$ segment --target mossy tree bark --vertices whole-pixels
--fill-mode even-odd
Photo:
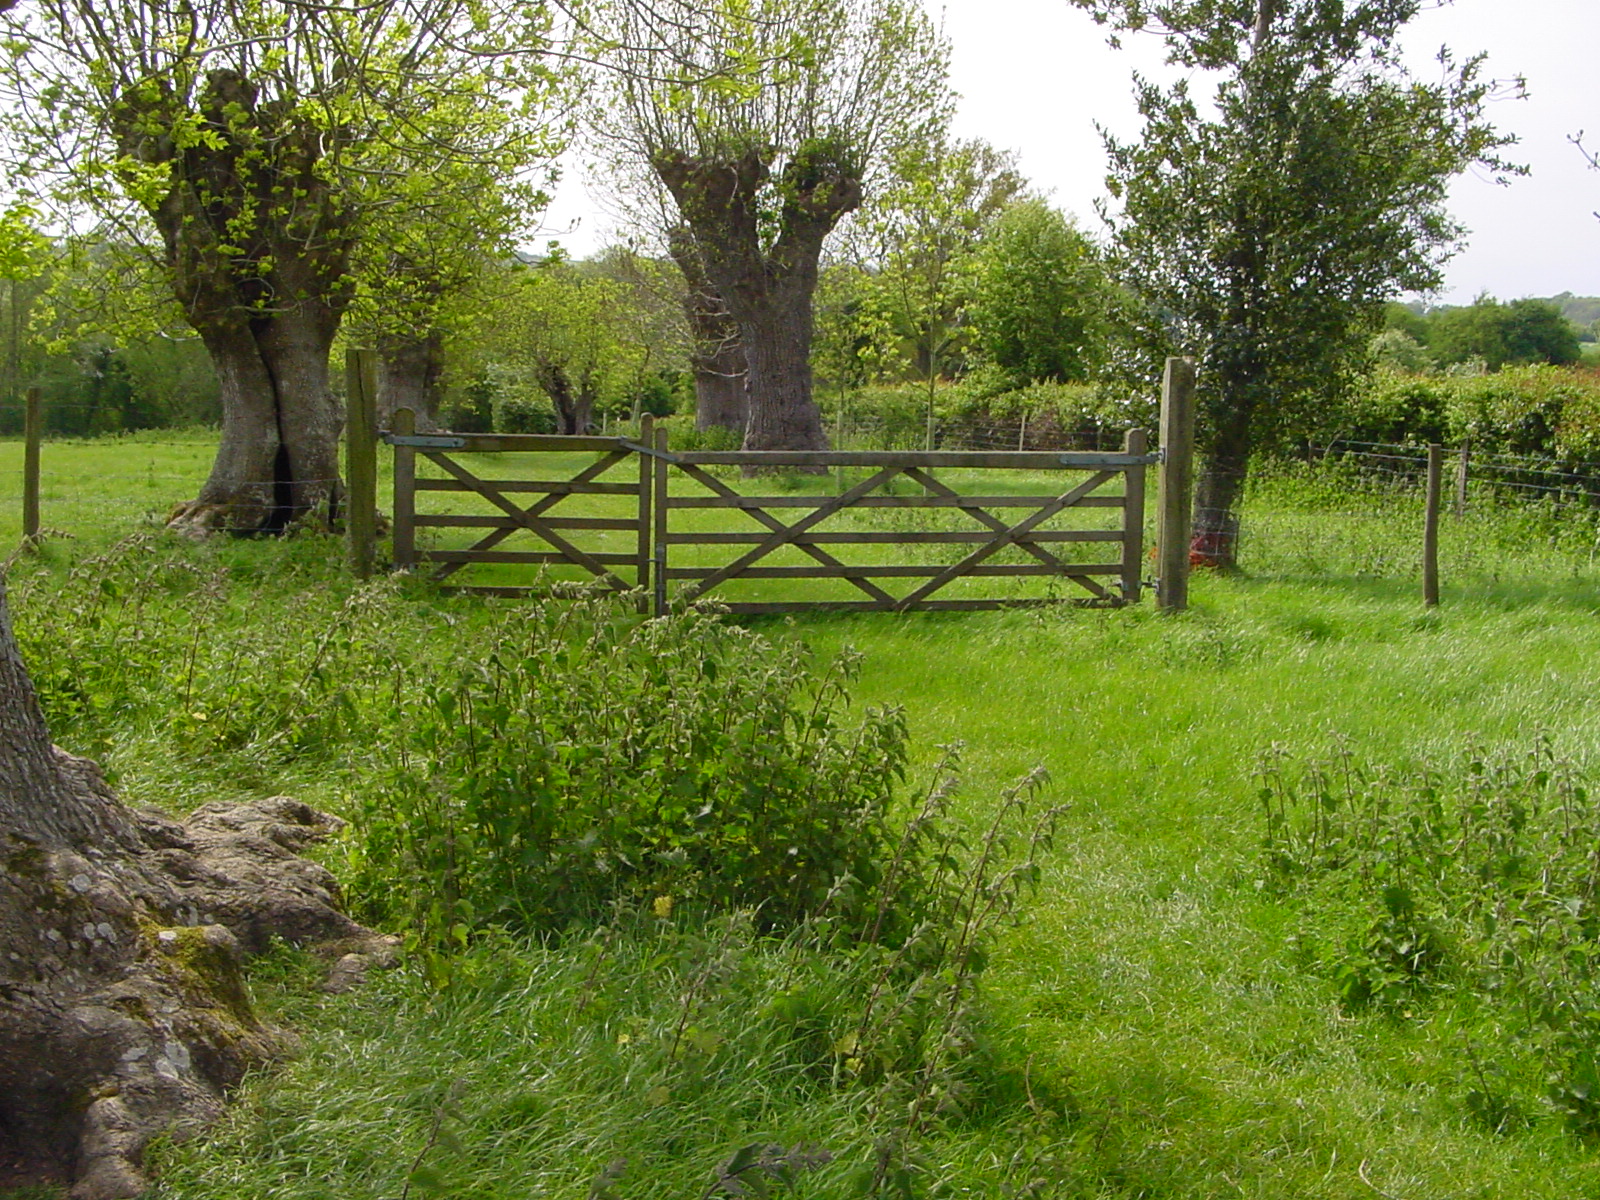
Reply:
[[[35,1181],[70,1181],[74,1200],[110,1200],[144,1191],[140,1159],[148,1140],[161,1131],[181,1136],[219,1114],[225,1089],[280,1048],[282,1038],[256,1018],[240,973],[241,957],[279,937],[301,943],[347,942],[346,949],[392,954],[388,946],[338,911],[336,885],[326,871],[295,853],[338,822],[284,797],[245,806],[209,805],[181,825],[153,811],[131,811],[108,789],[94,765],[54,748],[17,647],[0,589],[0,953],[0,1186]]]

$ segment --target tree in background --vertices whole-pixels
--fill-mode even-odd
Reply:
[[[197,499],[175,511],[174,522],[195,529],[275,529],[315,512],[331,520],[340,501],[337,443],[343,416],[328,386],[328,354],[354,293],[353,259],[375,216],[415,194],[395,186],[399,162],[407,179],[425,176],[428,165],[484,157],[483,131],[508,128],[495,117],[512,89],[536,101],[544,82],[520,70],[526,59],[474,51],[540,46],[546,26],[537,8],[486,30],[463,0],[387,1],[345,9],[275,0],[206,0],[180,5],[103,5],[87,0],[26,0],[2,20],[8,49],[0,65],[14,175],[62,210],[63,220],[95,219],[110,242],[144,247],[215,364],[222,395],[222,438],[213,470]]]
[[[1482,119],[1491,85],[1480,79],[1481,56],[1458,63],[1442,52],[1440,80],[1427,84],[1410,76],[1398,60],[1396,35],[1420,8],[1420,0],[1174,0],[1151,7],[1137,0],[1072,0],[1118,32],[1151,28],[1165,39],[1170,62],[1218,74],[1214,116],[1205,116],[1184,81],[1167,90],[1137,79],[1136,94],[1145,129],[1135,143],[1108,138],[1116,261],[1123,279],[1143,298],[1145,337],[1153,352],[1191,353],[1198,359],[1200,407],[1195,532],[1199,550],[1223,566],[1235,562],[1237,503],[1253,449],[1284,427],[1296,408],[1335,396],[1361,360],[1382,302],[1403,291],[1430,291],[1463,231],[1443,210],[1447,180],[1473,163],[1507,171],[1495,152],[1509,141]]]
[[[648,165],[670,194],[708,279],[739,326],[750,382],[744,445],[751,449],[816,448],[826,446],[811,381],[812,306],[823,243],[841,219],[875,189],[894,150],[937,129],[945,106],[944,46],[919,8],[896,0],[730,0],[706,6],[616,7],[601,20],[599,52],[612,69],[592,123],[616,154]]]
[[[1520,299],[1505,303],[1481,295],[1471,306],[1447,308],[1432,314],[1427,323],[1427,344],[1437,362],[1443,365],[1478,359],[1492,372],[1506,365],[1542,363],[1565,365],[1578,362],[1582,356],[1577,331],[1554,304],[1544,300]]]
[[[447,127],[471,126],[471,135],[458,141],[455,154],[423,163],[402,149],[387,171],[389,202],[374,208],[368,228],[356,250],[352,268],[357,284],[346,333],[377,348],[378,419],[386,424],[396,408],[411,408],[419,431],[436,428],[443,396],[446,342],[466,323],[484,320],[484,311],[458,303],[497,262],[509,259],[550,201],[546,189],[555,181],[554,159],[563,146],[564,131],[532,121],[510,106],[481,106],[449,118],[435,110],[432,117]],[[552,100],[568,80],[554,72],[544,77]],[[461,97],[442,96],[439,103],[461,105]]]
[[[646,354],[645,346],[631,334],[626,290],[616,281],[559,259],[515,271],[503,304],[499,306],[494,339],[501,360],[521,366],[554,407],[558,434],[583,434],[591,432],[598,404],[634,383]]]
[[[931,448],[934,428],[934,399],[937,382],[953,373],[953,358],[961,340],[963,316],[969,297],[967,263],[998,215],[1026,187],[1012,157],[980,141],[952,142],[943,139],[904,146],[893,160],[893,173],[882,193],[864,215],[859,241],[865,243],[869,300],[910,348],[911,365],[927,388],[928,438]]]
[[[969,318],[978,354],[1001,375],[1008,387],[1019,387],[1033,381],[1078,382],[1088,379],[1103,359],[1112,299],[1110,282],[1098,251],[1063,214],[1041,199],[1029,196],[1008,205],[983,239],[973,259]]]

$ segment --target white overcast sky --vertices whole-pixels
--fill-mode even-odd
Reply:
[[[1600,295],[1600,176],[1588,167],[1568,138],[1587,128],[1593,148],[1600,143],[1600,0],[1459,0],[1424,12],[1407,28],[1404,43],[1413,68],[1423,78],[1435,77],[1434,55],[1446,45],[1460,58],[1484,50],[1489,77],[1526,79],[1527,99],[1496,101],[1489,111],[1494,124],[1519,138],[1507,155],[1532,171],[1502,187],[1481,173],[1460,177],[1451,188],[1451,210],[1470,230],[1467,246],[1448,264],[1439,302],[1467,303],[1480,291],[1505,299],[1559,294]],[[954,131],[1016,152],[1025,175],[1088,230],[1099,229],[1092,205],[1104,190],[1105,160],[1095,122],[1126,138],[1137,133],[1130,72],[1164,76],[1159,43],[1152,36],[1129,37],[1120,51],[1107,47],[1103,30],[1062,0],[928,0],[952,45],[951,80],[960,97]],[[608,224],[571,170],[547,219],[550,234],[577,221],[577,230],[560,238],[574,254],[587,254],[604,238]]]

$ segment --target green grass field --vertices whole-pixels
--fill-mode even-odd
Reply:
[[[1276,749],[1297,760],[1353,757],[1397,772],[1430,766],[1447,777],[1464,754],[1524,756],[1542,740],[1585,770],[1600,749],[1600,592],[1592,526],[1559,512],[1481,511],[1446,527],[1444,605],[1425,613],[1415,586],[1416,502],[1410,495],[1348,496],[1340,483],[1289,477],[1258,487],[1245,513],[1246,572],[1194,578],[1192,612],[1047,610],[763,619],[752,626],[778,644],[804,642],[821,661],[850,646],[865,654],[855,703],[904,705],[915,743],[913,778],[924,778],[946,742],[965,743],[958,816],[979,824],[1004,785],[1038,765],[1051,774],[1050,797],[1070,806],[1038,891],[984,973],[986,1024],[1011,1084],[929,1127],[903,1194],[1094,1197],[1572,1197],[1600,1193],[1593,1144],[1546,1101],[1540,1060],[1518,1056],[1506,1014],[1451,976],[1392,1005],[1344,1007],[1324,962],[1307,945],[1320,926],[1274,879],[1264,856],[1258,768]],[[745,1143],[821,1146],[833,1161],[798,1175],[794,1195],[861,1196],[882,1120],[867,1093],[785,1073],[767,1025],[772,964],[756,944],[719,994],[693,1000],[709,1048],[683,1080],[658,1086],[662,1041],[683,1024],[692,929],[654,930],[615,955],[602,1000],[592,1000],[592,943],[538,945],[488,938],[463,955],[448,988],[407,967],[353,997],[319,996],[310,964],[287,950],[261,966],[255,983],[264,1004],[303,1032],[300,1056],[248,1082],[231,1117],[209,1137],[160,1151],[160,1197],[642,1197],[706,1196],[719,1164]],[[127,796],[182,809],[222,791],[289,792],[336,810],[363,784],[362,750],[225,749],[183,733],[172,681],[123,681],[132,700],[83,727],[76,749],[103,757]],[[19,631],[48,618],[53,594],[73,595],[70,572],[194,491],[209,461],[205,439],[50,444],[44,524],[63,533],[13,569]],[[286,626],[338,610],[350,594],[331,539],[171,544],[156,534],[150,559],[212,583],[147,587],[151,626],[203,610],[205,636],[248,647],[272,621]],[[402,588],[386,636],[427,645],[444,662],[472,656],[475,630],[500,606]],[[1488,1069],[1519,1119],[1487,1123],[1475,1101]],[[0,542],[16,538],[16,501],[0,496]],[[15,479],[16,444],[0,442],[0,478]]]

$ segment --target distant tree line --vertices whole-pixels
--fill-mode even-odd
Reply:
[[[1382,365],[1413,371],[1468,366],[1494,371],[1506,366],[1539,364],[1569,365],[1582,359],[1581,341],[1594,339],[1593,326],[1577,326],[1555,301],[1526,298],[1503,302],[1485,295],[1466,306],[1441,306],[1429,308],[1392,303],[1385,310],[1385,328],[1372,343],[1375,356]],[[1568,298],[1574,309],[1585,304],[1582,299]]]

